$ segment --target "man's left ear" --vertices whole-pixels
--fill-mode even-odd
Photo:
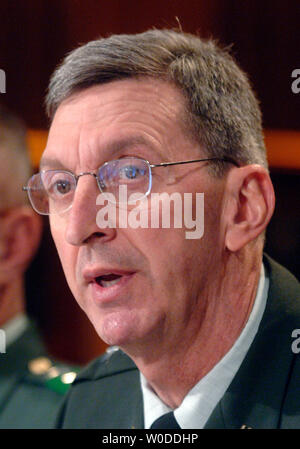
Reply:
[[[238,168],[233,168],[229,173],[227,179],[225,201],[223,211],[223,215],[225,226],[225,245],[227,249],[233,252],[238,251],[248,243],[260,235],[266,228],[272,216],[275,205],[275,196],[273,186],[269,174],[265,168],[257,164],[253,164]]]

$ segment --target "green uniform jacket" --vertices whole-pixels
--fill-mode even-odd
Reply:
[[[51,364],[50,359],[43,359],[47,356],[37,331],[31,322],[30,325],[24,333],[12,344],[7,348],[6,353],[0,353],[0,429],[32,429],[53,428],[55,418],[64,396],[66,389],[60,388],[62,385],[59,374],[62,372],[61,364],[56,366],[52,364],[51,367],[56,369],[55,375],[50,380],[45,371],[43,375],[32,372],[28,369],[28,363],[35,361],[46,360]],[[66,371],[66,366],[62,370]]]
[[[292,343],[296,340],[292,336],[293,329],[300,329],[300,286],[298,281],[285,269],[267,257],[264,262],[270,278],[269,294],[266,309],[254,340],[240,368],[228,389],[208,420],[205,428],[240,428],[244,426],[255,428],[300,428],[300,355],[292,351]],[[138,370],[132,361],[119,349],[97,359],[78,375],[68,394],[67,399],[60,413],[56,427],[69,428],[118,429],[143,428],[143,402]]]

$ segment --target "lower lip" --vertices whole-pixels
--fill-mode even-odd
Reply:
[[[92,297],[94,302],[99,305],[103,304],[107,304],[120,299],[125,292],[126,287],[127,287],[129,282],[133,279],[134,273],[126,275],[123,275],[117,283],[111,286],[107,287],[103,287],[93,280],[90,284],[92,291]]]

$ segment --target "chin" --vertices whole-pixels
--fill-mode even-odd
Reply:
[[[138,321],[136,317],[133,317],[131,312],[127,311],[128,312],[114,312],[110,313],[99,321],[92,321],[94,325],[96,331],[100,338],[107,344],[111,346],[116,346],[125,347],[133,343],[139,339],[138,332]]]

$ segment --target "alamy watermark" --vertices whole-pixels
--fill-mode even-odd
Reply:
[[[292,342],[291,348],[293,353],[298,354],[300,351],[300,329],[294,329],[292,332],[291,337],[296,339]]]
[[[130,228],[134,229],[141,228],[185,228],[191,230],[185,232],[185,239],[201,239],[204,233],[204,193],[195,193],[195,203],[193,203],[193,193],[184,193],[174,192],[171,194],[165,193],[153,193],[141,200],[142,193],[133,193],[127,197],[127,185],[119,185],[119,204],[117,208],[115,197],[112,193],[99,194],[96,200],[96,204],[103,207],[97,212],[96,221],[98,228]]]
[[[4,330],[2,329],[0,329],[0,354],[2,353],[6,353],[6,335]]]
[[[296,79],[292,82],[291,86],[291,89],[294,94],[298,94],[300,91],[300,69],[294,69],[292,72],[291,77]]]
[[[6,93],[6,75],[4,70],[0,69],[0,93]]]

